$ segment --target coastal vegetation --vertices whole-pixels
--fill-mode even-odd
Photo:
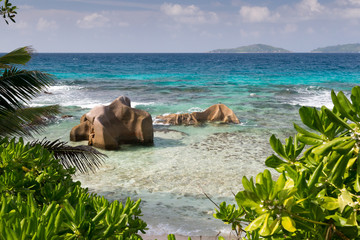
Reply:
[[[141,220],[140,200],[135,202],[128,198],[125,204],[115,201],[111,203],[104,198],[89,193],[87,189],[81,187],[80,182],[74,182],[71,177],[75,172],[75,167],[82,172],[94,171],[101,161],[102,154],[93,149],[85,147],[71,147],[57,140],[53,142],[46,140],[25,143],[22,138],[18,139],[7,137],[17,135],[31,135],[32,131],[38,131],[38,124],[32,123],[41,116],[59,113],[59,106],[52,106],[29,108],[24,104],[54,81],[51,76],[40,71],[20,70],[12,65],[17,64],[24,64],[31,59],[31,48],[24,47],[0,57],[0,84],[1,88],[0,97],[0,203],[0,239],[7,239],[137,239],[141,237],[137,234],[146,230],[146,223]]]
[[[265,164],[280,176],[275,180],[270,171],[266,170],[260,173],[254,178],[243,177],[243,190],[234,195],[238,206],[223,202],[217,208],[214,217],[231,225],[236,238],[254,239],[357,239],[360,235],[359,227],[360,169],[360,87],[353,87],[350,100],[341,92],[331,94],[334,106],[332,110],[325,107],[319,108],[301,107],[299,113],[304,126],[294,125],[297,134],[283,142],[274,135],[270,139],[270,145],[275,153],[266,159]],[[25,103],[53,82],[52,76],[36,71],[19,70],[12,65],[17,64],[25,64],[31,57],[31,48],[21,48],[1,57],[0,62],[1,83],[0,102],[0,157],[0,239],[141,239],[140,233],[145,233],[146,223],[141,220],[140,200],[135,202],[128,198],[124,204],[117,201],[111,203],[103,197],[92,194],[72,179],[76,167],[80,170],[86,171],[86,166],[97,166],[89,164],[79,167],[83,161],[81,156],[92,150],[66,147],[63,143],[45,141],[26,143],[23,139],[8,138],[15,135],[28,135],[39,128],[34,122],[39,116],[58,113],[59,107],[28,108]],[[15,9],[6,0],[1,12],[7,19],[14,20]],[[175,239],[175,235],[169,235],[169,239]]]
[[[237,237],[246,235],[245,239],[358,239],[360,235],[359,229],[360,169],[360,87],[356,86],[352,90],[350,100],[340,91],[337,95],[333,90],[331,95],[334,106],[333,110],[323,107],[319,109],[308,107],[301,107],[299,111],[303,126],[293,124],[297,134],[293,137],[287,138],[283,144],[274,134],[270,139],[270,144],[275,153],[266,159],[265,164],[280,174],[275,182],[270,171],[266,170],[258,174],[255,178],[241,178],[244,190],[237,193],[235,197],[237,206],[223,202],[217,208],[214,217],[231,225]]]
[[[318,48],[311,51],[313,53],[360,53],[360,45],[359,43],[355,43],[353,44],[346,44],[331,46]]]
[[[269,45],[261,44],[254,44],[252,45],[244,46],[236,48],[224,49],[218,49],[210,51],[210,53],[290,53],[290,51],[286,50],[286,49],[274,47]]]
[[[31,58],[32,49],[28,47],[22,47],[0,57],[0,180],[0,239],[16,240],[21,239],[36,239],[40,240],[51,239],[141,239],[138,233],[145,233],[147,224],[141,220],[140,199],[135,202],[128,198],[124,204],[116,200],[111,203],[106,199],[95,194],[90,194],[86,188],[82,188],[80,182],[73,181],[72,176],[76,170],[83,172],[94,171],[99,165],[103,156],[100,152],[84,146],[76,147],[68,146],[64,143],[57,140],[53,142],[46,140],[25,143],[23,139],[9,138],[15,136],[22,135],[29,136],[34,131],[38,131],[40,126],[43,125],[42,117],[59,113],[59,106],[50,106],[31,108],[26,105],[27,102],[54,82],[52,76],[39,71],[21,70],[13,65],[26,64]],[[15,22],[16,7],[6,0],[0,10],[1,14],[8,24],[7,18]]]

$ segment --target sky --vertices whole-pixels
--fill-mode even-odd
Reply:
[[[319,47],[334,45],[360,42],[360,0],[205,0],[143,0],[139,1],[105,0],[10,0],[18,9],[18,14],[15,18],[16,22],[8,25],[4,21],[0,23],[1,38],[0,43],[0,52],[8,52],[22,46],[31,46],[38,52],[75,52],[158,53],[171,52],[175,53],[192,52],[207,52],[214,49],[225,48],[231,48],[253,44],[261,43],[283,48],[296,52],[307,52]]]

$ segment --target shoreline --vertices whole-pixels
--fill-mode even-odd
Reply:
[[[191,236],[186,236],[178,234],[174,234],[176,239],[177,240],[188,240],[189,237],[191,237],[192,240],[217,240],[218,238],[218,236]],[[143,239],[144,240],[156,240],[154,239],[161,240],[166,240],[168,239],[168,235],[165,234],[161,235],[154,235],[140,234],[140,235]]]

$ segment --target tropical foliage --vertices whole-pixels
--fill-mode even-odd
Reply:
[[[17,7],[12,5],[8,0],[5,0],[4,3],[4,5],[0,7],[0,17],[1,15],[7,24],[9,24],[10,23],[6,20],[9,19],[15,23],[15,20],[14,20],[16,13],[17,15],[16,9],[17,11]],[[3,0],[0,0],[0,5],[2,1]]]
[[[24,47],[15,50],[7,54],[0,57],[0,136],[27,135],[31,135],[31,132],[40,130],[43,122],[38,120],[43,116],[50,116],[59,113],[59,106],[29,107],[24,105],[35,96],[43,91],[47,87],[54,83],[54,78],[50,75],[40,71],[28,70],[20,70],[13,65],[25,64],[31,59],[32,49],[28,47]],[[71,147],[57,140],[53,142],[45,140],[33,142],[33,145],[37,144],[41,144],[48,149],[54,152],[55,157],[60,159],[62,164],[66,167],[74,166],[81,172],[93,171],[101,164],[103,155],[94,149],[86,146]]]
[[[141,220],[140,200],[134,202],[128,198],[125,204],[115,201],[111,203],[103,197],[90,194],[87,189],[81,188],[80,182],[74,182],[71,177],[74,172],[74,168],[64,169],[52,153],[38,144],[34,146],[25,143],[20,139],[19,141],[3,139],[0,144],[0,239],[75,239],[137,239],[142,238],[137,234],[146,230],[146,223]]]
[[[238,206],[228,205],[224,202],[216,210],[215,217],[231,224],[238,237],[249,239],[360,239],[360,216],[359,212],[360,188],[360,159],[359,155],[360,139],[360,87],[354,87],[349,101],[343,92],[336,94],[333,90],[331,96],[335,107],[331,110],[325,107],[318,109],[307,107],[300,108],[299,113],[304,126],[293,124],[297,133],[294,138],[290,137],[283,143],[273,135],[270,139],[270,144],[275,153],[266,159],[265,164],[279,173],[276,182],[268,169],[258,174],[255,179],[243,177],[242,181],[244,190],[237,193],[235,197]]]

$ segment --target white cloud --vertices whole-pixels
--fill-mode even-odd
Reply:
[[[57,24],[54,20],[50,21],[47,20],[41,17],[38,21],[36,27],[38,31],[41,31],[54,30],[58,28]]]
[[[346,8],[348,9],[344,9],[340,14],[343,18],[360,18],[360,8]]]
[[[259,22],[272,21],[278,18],[279,16],[279,14],[274,14],[272,15],[270,11],[267,7],[251,6],[242,6],[239,12],[244,21],[249,22],[255,22],[253,23]]]
[[[178,4],[165,3],[161,5],[161,11],[167,15],[171,17],[176,21],[181,23],[192,24],[217,23],[216,22],[218,21],[218,17],[216,13],[212,12],[205,12],[201,10],[196,6],[195,5],[183,6],[179,4]]]
[[[306,15],[310,15],[315,13],[319,13],[323,11],[324,9],[324,7],[317,1],[319,0],[302,0],[297,6],[298,10],[302,13]]]
[[[77,23],[78,27],[86,29],[89,29],[103,27],[109,22],[110,22],[110,19],[98,13],[95,13],[88,15],[77,21]]]
[[[350,4],[359,5],[360,5],[360,0],[349,0]]]
[[[360,0],[337,0],[336,3],[341,6],[348,5],[360,5]]]

